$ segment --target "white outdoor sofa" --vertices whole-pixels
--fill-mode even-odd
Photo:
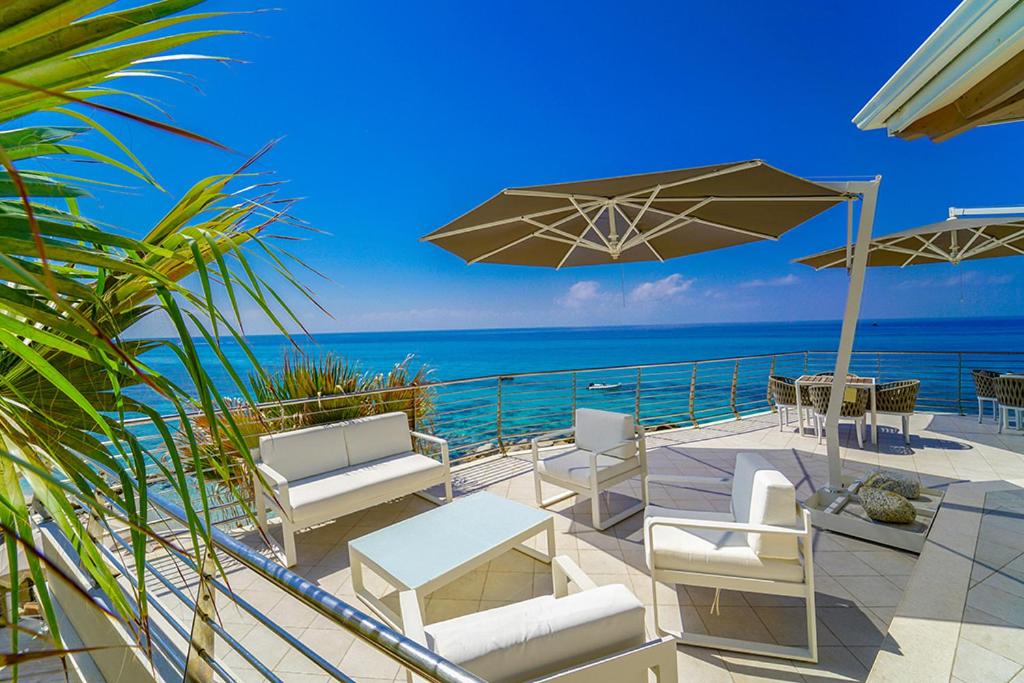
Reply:
[[[262,530],[267,528],[266,506],[268,502],[279,512],[282,522],[286,566],[294,566],[297,562],[294,534],[300,530],[414,493],[439,503],[452,501],[452,490],[448,443],[438,437],[410,431],[406,413],[390,413],[262,436],[259,442],[255,494],[257,518]],[[438,443],[441,451],[441,461],[415,452],[412,438]],[[436,485],[444,485],[444,501],[423,490]]]
[[[807,647],[786,646],[697,633],[682,632],[674,637],[682,644],[698,646],[813,662],[817,661],[816,621],[811,526],[809,512],[797,505],[794,485],[758,453],[738,453],[732,481],[731,512],[695,511],[648,505],[645,515],[644,538],[646,557],[652,580],[655,628],[662,633],[657,602],[657,582],[714,588],[716,592],[712,608],[717,613],[719,593],[723,589],[802,598],[806,604]],[[730,483],[728,478],[650,475],[646,484],[701,486]]]
[[[671,636],[648,639],[645,626],[645,608],[629,589],[620,584],[597,585],[567,556],[556,556],[552,561],[553,594],[424,625],[420,601],[414,591],[404,591],[398,596],[405,635],[490,683],[647,683],[649,671],[659,683],[675,683],[677,679],[676,643]],[[574,585],[579,592],[569,593],[569,584]],[[420,680],[410,675],[411,682]]]

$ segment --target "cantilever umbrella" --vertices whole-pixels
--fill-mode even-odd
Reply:
[[[861,244],[870,240],[880,179],[818,182],[792,175],[757,160],[569,183],[506,189],[472,210],[422,238],[460,256],[470,264],[482,262],[559,268],[629,261],[656,261],[762,240],[772,240],[837,204],[848,203],[847,232],[853,233],[852,201],[861,200],[856,237]],[[858,248],[851,277],[835,369],[836,387],[825,420],[832,489],[842,487],[838,434],[838,419],[851,353],[864,276],[864,250]]]
[[[481,262],[558,268],[619,262],[658,261],[761,240],[776,240],[784,233],[833,206],[854,199],[856,194],[834,184],[818,183],[789,174],[758,160],[584,181],[506,189],[475,208],[422,238],[458,255],[471,264]]]
[[[1007,217],[991,216],[980,218],[954,218],[873,238],[869,246],[867,266],[903,266],[945,262],[955,264],[968,260],[1020,255],[1024,254],[1024,216]],[[794,260],[795,262],[813,267],[817,270],[828,268],[847,267],[847,248],[841,247]],[[972,209],[972,214],[981,211]],[[958,209],[951,209],[954,214]]]

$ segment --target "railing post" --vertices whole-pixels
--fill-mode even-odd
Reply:
[[[574,370],[571,375],[571,409],[570,422],[574,423],[577,406],[577,374]]]
[[[771,377],[775,374],[776,356],[772,355],[768,375],[768,380],[766,388],[766,399],[772,412],[775,412],[776,409],[772,402],[771,387]]]
[[[190,637],[190,642],[186,664],[185,679],[188,683],[207,683],[213,680],[213,669],[203,656],[212,660],[214,656],[214,633],[210,624],[215,619],[214,592],[210,582],[216,571],[216,565],[212,558],[211,550],[207,548],[202,565],[196,605]]]
[[[634,410],[635,414],[635,423],[640,424],[641,400],[641,392],[642,370],[637,368],[635,399],[635,406]]]
[[[963,353],[958,351],[957,356],[958,361],[957,366],[957,410],[960,415],[964,415],[965,414],[962,403],[962,394],[963,364]]]
[[[807,374],[809,371],[809,351],[804,351],[804,361],[803,374]]]
[[[740,416],[736,407],[737,385],[740,362],[737,358],[734,365],[734,370],[732,378],[730,393],[730,407],[737,420]]]
[[[505,448],[502,435],[502,390],[503,378],[499,377],[497,380],[496,405],[496,436],[499,452],[503,455],[507,454]]]
[[[698,362],[693,362],[689,392],[689,414],[692,425],[695,427],[699,427],[695,414],[695,395],[697,379],[697,374]]]

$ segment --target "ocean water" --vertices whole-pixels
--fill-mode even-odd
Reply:
[[[449,380],[500,374],[683,361],[796,351],[835,351],[840,333],[840,321],[789,322],[574,328],[549,328],[339,333],[293,338],[306,354],[333,352],[359,363],[366,371],[384,371],[411,354],[415,364],[427,364],[432,380]],[[1024,318],[979,318],[963,319],[863,320],[858,325],[854,349],[865,351],[1024,351]],[[250,339],[252,350],[265,368],[272,371],[281,367],[283,354],[293,346],[282,336],[255,336]],[[146,356],[147,363],[186,386],[188,382],[170,349],[158,349]],[[216,384],[229,394],[236,395],[229,377],[220,370],[215,355],[203,344],[198,345]],[[225,340],[222,349],[238,368],[247,369],[250,365],[233,340]]]
[[[581,328],[510,329],[326,334],[294,338],[305,353],[338,353],[370,372],[383,372],[412,354],[415,363],[429,366],[432,380],[487,378],[433,389],[434,411],[418,419],[418,427],[449,439],[453,459],[524,447],[534,434],[571,425],[574,407],[591,407],[639,414],[644,424],[686,426],[767,410],[767,377],[770,372],[792,375],[831,369],[840,331],[839,321],[807,322]],[[987,319],[865,320],[858,325],[855,351],[968,352],[960,369],[954,356],[855,356],[852,371],[884,381],[911,377],[923,380],[917,407],[926,410],[972,410],[973,394],[970,376],[972,364],[1003,370],[1024,371],[1024,357],[984,356],[992,352],[1024,352],[1024,319],[994,318]],[[641,379],[636,370],[598,370],[581,374],[559,373],[500,379],[495,376],[534,372],[669,363],[806,351],[825,352],[820,354],[780,356],[774,366],[770,358],[701,364],[694,375],[692,364],[644,370]],[[283,354],[294,347],[282,336],[257,336],[250,339],[252,351],[268,371],[281,368]],[[147,355],[147,362],[183,386],[189,385],[170,349],[160,348]],[[205,367],[225,395],[236,396],[238,392],[210,349],[198,342]],[[233,341],[225,340],[221,349],[244,375],[248,360]],[[140,435],[156,436],[149,427],[140,427]],[[590,383],[604,383],[607,388],[591,391]]]

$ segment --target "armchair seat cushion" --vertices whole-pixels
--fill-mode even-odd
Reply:
[[[446,470],[443,464],[428,457],[412,452],[406,452],[300,480],[290,483],[286,512],[294,524],[312,520],[320,521],[337,517],[406,495],[411,491],[421,490],[444,480]]]
[[[760,557],[751,547],[746,533],[661,526],[655,526],[647,537],[651,539],[648,562],[654,564],[657,569],[733,576],[800,583],[804,581],[804,568],[799,560]],[[727,512],[687,511],[649,505],[644,518],[663,517],[728,522],[735,521],[732,514]]]
[[[575,448],[571,450],[541,459],[538,465],[539,470],[550,477],[572,482],[586,486],[590,480],[590,464],[591,452]],[[608,455],[597,456],[598,482],[603,482],[625,473],[640,469],[640,463],[637,457],[622,459]]]
[[[428,648],[491,683],[517,682],[551,673],[643,644],[645,640],[644,607],[631,592],[622,585],[612,584],[558,598],[549,595],[456,618],[425,626]]]

